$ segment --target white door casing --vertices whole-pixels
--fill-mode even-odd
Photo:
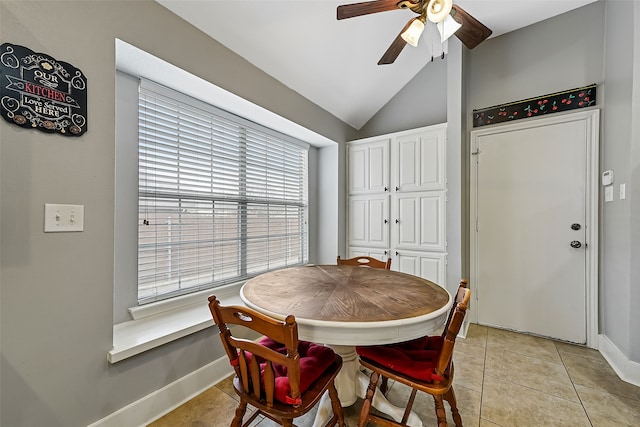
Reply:
[[[471,198],[470,202],[471,284],[476,300],[471,309],[471,320],[480,323],[595,346],[597,337],[597,275],[598,147],[599,109],[482,128],[471,132]],[[570,228],[573,223],[580,224],[580,231]],[[582,247],[574,248],[569,245],[575,241]]]

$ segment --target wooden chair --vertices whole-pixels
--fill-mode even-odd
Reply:
[[[339,255],[337,258],[337,265],[343,265],[358,266],[365,267],[378,268],[390,270],[391,266],[391,258],[388,258],[386,262],[367,256],[362,256],[346,259],[341,259]]]
[[[362,365],[372,371],[368,388],[359,418],[358,427],[364,427],[370,420],[385,427],[405,427],[412,408],[417,391],[421,391],[433,395],[435,407],[439,427],[447,427],[446,416],[443,399],[449,403],[455,425],[462,426],[462,421],[457,406],[455,394],[453,389],[454,369],[452,358],[455,341],[463,321],[470,297],[467,280],[462,280],[442,334],[438,336],[430,336],[403,343],[377,346],[355,347]],[[377,384],[381,376],[409,386],[412,390],[403,417],[400,422],[370,412]]]
[[[235,415],[231,423],[232,427],[248,426],[260,413],[285,427],[293,426],[293,419],[303,415],[313,408],[327,390],[334,414],[325,426],[332,426],[338,423],[340,427],[345,427],[342,407],[333,381],[342,367],[342,359],[329,347],[298,340],[298,329],[294,316],[289,314],[284,321],[273,319],[246,307],[234,306],[222,306],[215,296],[210,296],[209,307],[215,322],[219,329],[219,336],[236,374],[232,384],[240,399]],[[228,325],[239,325],[265,336],[259,340],[254,341],[233,336]],[[248,403],[258,410],[242,425],[242,421]]]

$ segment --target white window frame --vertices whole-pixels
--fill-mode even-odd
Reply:
[[[336,146],[336,142],[329,139],[248,101],[141,50],[121,40],[116,39],[116,69],[129,75],[143,77],[171,87],[177,82],[181,83],[180,91],[208,102],[214,100],[217,107],[269,127],[320,148]],[[113,331],[113,347],[107,354],[108,362],[114,363],[212,326],[213,322],[206,303],[206,296],[212,292],[208,290],[145,305],[129,307],[130,319],[116,318]],[[118,220],[128,214],[118,211],[124,208],[116,201],[116,232],[114,286],[137,291],[137,286],[127,276],[136,277],[135,269],[126,266],[127,250],[137,251],[137,236],[130,226]],[[239,293],[241,282],[217,288],[216,295],[226,304],[242,304]],[[128,185],[137,179],[137,172],[116,171],[116,199],[118,198],[118,182],[122,181]],[[133,147],[126,147],[125,159],[130,159],[137,150],[137,140]],[[116,139],[127,141],[128,135],[123,135],[116,118]],[[116,112],[124,116],[136,115],[135,110]],[[116,169],[120,168],[116,158]],[[137,198],[133,195],[134,205]]]

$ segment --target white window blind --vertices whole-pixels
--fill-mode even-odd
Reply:
[[[308,259],[307,204],[307,181],[308,145],[154,83],[142,80],[140,88],[139,103],[139,197],[138,254],[138,301],[144,303],[243,280],[269,270],[306,263]]]

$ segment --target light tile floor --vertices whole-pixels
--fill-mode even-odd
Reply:
[[[454,354],[456,373],[454,385],[464,426],[483,427],[549,426],[640,427],[640,388],[620,380],[612,369],[596,350],[517,333],[475,325],[471,325],[466,339],[457,339]],[[229,427],[237,402],[229,378],[151,424],[150,427]],[[426,426],[437,426],[432,397],[419,393],[413,408]],[[392,384],[388,397],[396,405],[403,406],[410,391],[400,384]],[[348,427],[356,427],[361,403],[360,399],[355,405],[344,409]],[[311,427],[315,411],[293,421],[300,427]],[[273,427],[276,423],[259,417],[252,427]]]

